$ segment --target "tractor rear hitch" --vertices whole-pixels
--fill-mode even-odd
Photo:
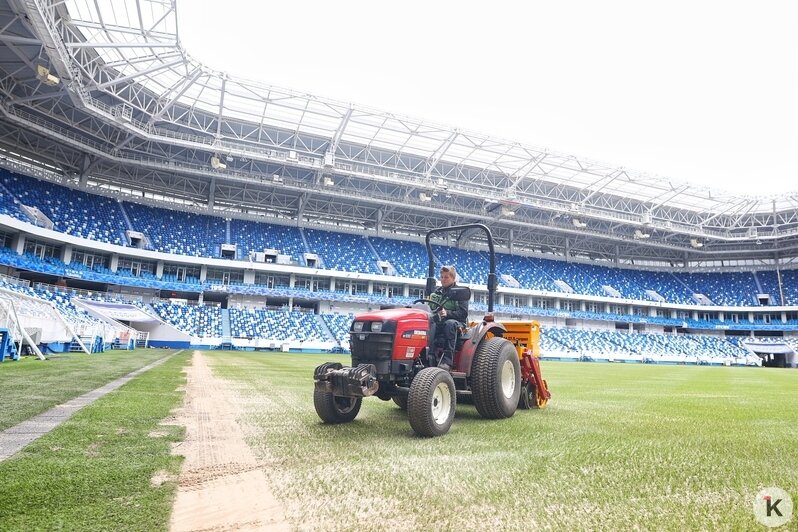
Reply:
[[[336,396],[359,397],[367,397],[375,394],[379,387],[375,364],[361,364],[356,367],[344,367],[338,363],[326,363],[317,367],[314,372],[315,386],[317,390],[329,392]]]

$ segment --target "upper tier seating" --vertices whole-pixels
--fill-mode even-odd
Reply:
[[[711,272],[707,273],[678,273],[674,275],[695,291],[693,292],[704,294],[717,305],[738,306],[753,305],[757,304],[755,297],[758,290],[752,273],[748,272],[719,273]]]
[[[781,270],[782,286],[783,286],[785,303],[789,305],[798,305],[798,270]]]
[[[369,238],[380,259],[389,262],[394,268],[398,276],[410,278],[426,278],[427,275],[428,261],[426,250],[423,244],[408,241],[394,240],[378,237]]]
[[[14,196],[21,204],[36,207],[53,222],[55,231],[88,239],[120,245],[125,245],[125,232],[128,228],[118,202],[115,200],[70,189],[47,182],[19,175],[0,169],[0,184]],[[1,203],[5,205],[6,213],[25,221],[31,221],[18,208],[12,208],[14,198],[4,198]]]
[[[443,265],[455,265],[458,277],[458,282],[486,285],[489,272],[489,260],[486,253],[464,250],[446,246],[432,245],[433,254],[436,259],[436,266],[439,267]],[[436,269],[435,276],[439,275]]]
[[[262,252],[267,249],[276,250],[281,254],[290,256],[292,262],[301,264],[303,254],[305,250],[298,227],[285,226],[235,219],[231,219],[230,226],[232,243],[236,244],[241,249],[240,256],[245,257],[251,253]]]
[[[377,274],[381,273],[377,267],[376,258],[372,252],[367,241],[361,236],[337,233],[326,231],[307,229],[304,232],[310,252],[319,255],[323,263],[324,268],[334,270]]]
[[[125,245],[125,230],[132,229],[144,233],[149,239],[151,248],[162,252],[193,256],[218,257],[220,245],[228,241],[228,222],[219,217],[151,207],[102,197],[0,170],[0,212],[30,222],[19,204],[35,206],[53,221],[56,231],[98,241]],[[782,303],[776,272],[693,273],[633,270],[534,257],[514,256],[498,253],[497,270],[500,285],[512,285],[502,275],[511,275],[523,288],[553,292],[569,291],[557,281],[566,282],[577,294],[610,297],[614,295],[629,299],[649,301],[658,299],[647,291],[656,292],[669,303],[698,305],[693,293],[702,293],[719,306],[759,305],[756,294],[770,293],[772,305]],[[298,228],[232,219],[229,223],[229,241],[241,247],[239,258],[246,257],[249,252],[273,249],[290,256],[293,262],[302,264],[302,253],[309,252],[320,255],[323,268],[362,273],[382,274],[377,265],[378,258],[390,262],[399,276],[417,279],[427,277],[427,259],[425,247],[420,243],[377,238],[366,239],[361,236],[309,229],[304,231],[306,242]],[[435,244],[433,248],[438,266],[449,263],[457,266],[460,282],[484,285],[487,281],[488,263],[486,252],[470,251]],[[798,270],[782,270],[781,275],[784,304],[798,305]],[[30,259],[3,253],[3,264],[25,268]],[[87,279],[110,283],[113,279],[97,278],[99,273],[113,278],[121,275],[95,269]],[[46,273],[63,276],[65,266],[56,262],[48,262]],[[129,283],[138,286],[150,286],[153,279],[145,275]]]
[[[781,295],[779,290],[778,277],[777,273],[774,271],[761,271],[759,272],[755,272],[755,276],[759,281],[762,291],[757,293],[768,294],[770,297],[771,305],[781,305]]]
[[[152,249],[173,254],[207,257],[218,257],[218,248],[226,240],[226,222],[221,218],[178,211],[174,211],[125,202],[123,205],[129,217],[134,230],[142,232],[148,237]]]

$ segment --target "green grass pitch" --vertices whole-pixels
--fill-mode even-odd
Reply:
[[[291,521],[341,529],[512,529],[609,530],[746,529],[757,527],[752,510],[753,497],[762,487],[781,486],[798,501],[798,371],[748,368],[571,363],[543,363],[543,372],[554,397],[545,410],[518,411],[510,420],[482,420],[472,405],[459,405],[451,433],[436,439],[415,438],[404,414],[392,403],[369,397],[354,423],[334,426],[320,424],[312,404],[312,368],[331,356],[213,353],[211,365],[217,374],[236,383],[248,400],[246,422],[256,428],[248,443],[272,465],[267,471],[279,497],[286,501]]]
[[[546,410],[518,411],[510,420],[482,420],[472,405],[459,405],[452,430],[442,438],[422,439],[414,435],[403,412],[392,403],[369,397],[354,423],[334,426],[321,424],[312,406],[312,369],[321,362],[349,358],[326,355],[205,352],[215,374],[228,381],[241,399],[248,438],[294,528],[334,530],[461,530],[485,529],[626,530],[759,530],[752,511],[753,496],[769,485],[784,488],[798,503],[798,371],[776,369],[543,362],[543,372],[554,396]],[[32,528],[113,529],[117,523],[138,523],[148,530],[166,528],[174,483],[154,488],[146,481],[155,469],[175,471],[179,461],[169,455],[167,442],[146,436],[179,400],[180,366],[191,358],[182,356],[120,388],[0,466],[0,529]],[[117,372],[109,368],[122,360],[100,356],[31,364],[23,370],[0,366],[0,394],[24,394],[23,380],[32,390],[59,389],[59,402],[85,387],[68,383],[100,371],[107,382]],[[48,379],[48,386],[36,388],[37,373]],[[4,404],[0,419],[16,419]],[[795,516],[785,529],[794,529],[798,520]],[[164,438],[173,442],[179,431]]]

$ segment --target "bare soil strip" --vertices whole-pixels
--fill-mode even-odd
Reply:
[[[176,423],[186,427],[186,439],[174,451],[185,457],[179,480],[178,492],[172,513],[170,528],[171,532],[214,530],[289,530],[284,510],[273,494],[257,460],[245,442],[243,433],[235,419],[240,413],[231,393],[223,381],[215,377],[201,352],[195,351],[192,358],[192,364],[187,370],[185,406],[176,413]]]

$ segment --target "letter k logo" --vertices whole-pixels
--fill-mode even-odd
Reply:
[[[778,508],[779,503],[781,503],[783,499],[777,499],[774,503],[771,496],[767,494],[764,498],[766,502],[766,513],[767,517],[771,517],[771,515],[775,512],[777,516],[781,517],[783,516],[781,512]]]

